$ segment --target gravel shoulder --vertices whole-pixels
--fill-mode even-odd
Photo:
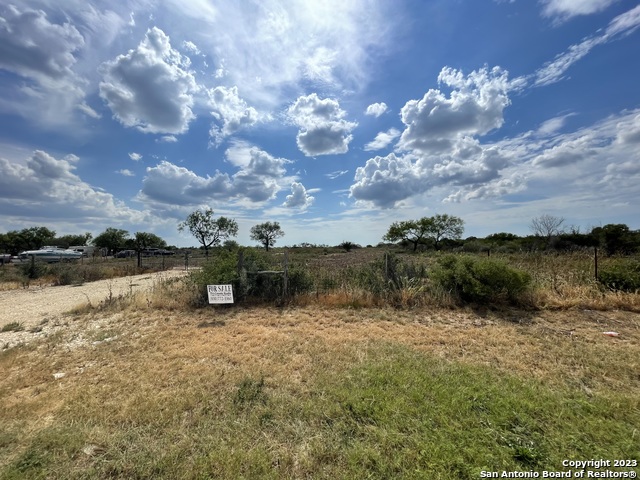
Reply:
[[[34,339],[50,332],[51,328],[60,325],[64,322],[65,313],[80,305],[89,303],[96,305],[111,296],[115,297],[133,292],[144,291],[165,280],[185,276],[186,272],[181,269],[97,281],[75,286],[56,286],[32,287],[27,289],[17,290],[0,291],[0,329],[7,324],[15,322],[21,324],[21,331],[0,332],[0,350]]]

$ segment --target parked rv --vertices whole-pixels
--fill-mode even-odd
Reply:
[[[68,249],[81,253],[84,257],[88,257],[93,256],[94,252],[96,248],[95,246],[90,246],[84,245],[86,246],[72,246]]]

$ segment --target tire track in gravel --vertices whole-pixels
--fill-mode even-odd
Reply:
[[[80,305],[89,303],[96,305],[110,296],[115,297],[133,292],[148,290],[162,281],[174,278],[178,278],[186,275],[185,270],[170,270],[165,271],[97,281],[79,285],[34,287],[28,289],[0,291],[0,329],[7,324],[15,322],[21,324],[22,331],[16,331],[0,332],[0,349],[8,347],[28,340],[34,336],[34,330],[44,323],[57,323],[65,313]]]

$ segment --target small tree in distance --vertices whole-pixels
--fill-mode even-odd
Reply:
[[[548,246],[549,244],[550,246],[552,237],[557,236],[563,233],[562,225],[565,220],[563,217],[558,217],[547,214],[544,214],[540,216],[532,219],[529,227],[535,236],[546,238]]]
[[[454,240],[460,238],[464,231],[464,221],[457,217],[446,214],[437,214],[429,219],[431,224],[429,230],[428,228],[429,235],[434,241],[435,250],[440,250],[440,241],[446,238]]]
[[[395,243],[402,240],[409,242],[413,244],[413,251],[416,251],[418,244],[424,240],[427,234],[427,219],[426,217],[416,221],[412,220],[394,222],[389,228],[388,232],[383,236],[383,240]]]
[[[350,241],[344,241],[337,246],[343,248],[346,252],[350,252],[352,249],[361,247],[361,246]]]
[[[187,230],[195,237],[205,250],[205,254],[208,258],[209,252],[210,246],[218,246],[221,242],[237,235],[238,231],[238,225],[236,221],[225,217],[221,217],[217,219],[212,218],[214,213],[212,209],[208,209],[204,211],[196,210],[189,215],[186,220],[178,225],[178,229],[180,232]]]
[[[285,236],[278,222],[264,222],[266,223],[258,224],[251,228],[251,239],[262,243],[267,252],[270,246],[276,245],[275,244],[276,239]]]
[[[106,248],[110,254],[115,254],[119,249],[123,248],[129,235],[128,231],[111,227],[110,227],[94,238],[92,243],[99,248]]]
[[[437,251],[440,247],[440,241],[445,238],[453,239],[457,239],[461,237],[464,231],[464,221],[457,217],[446,214],[437,214],[432,217],[424,217],[418,220],[414,220],[395,222],[391,225],[388,231],[383,238],[385,241],[396,242],[403,240],[413,244],[413,251],[416,251],[418,244],[422,243],[427,239],[431,239]]]
[[[138,267],[142,267],[141,257],[142,251],[148,248],[162,248],[166,247],[166,243],[163,239],[156,235],[152,233],[144,232],[136,232],[133,241],[137,255],[137,263]]]

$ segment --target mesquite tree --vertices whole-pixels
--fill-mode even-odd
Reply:
[[[218,246],[222,242],[232,237],[237,236],[238,230],[238,225],[236,221],[225,217],[213,218],[213,209],[208,209],[204,211],[196,210],[189,215],[186,220],[178,225],[178,229],[180,232],[187,230],[196,238],[203,247],[208,258],[210,246]]]
[[[440,249],[440,241],[446,238],[453,239],[457,239],[461,237],[464,230],[464,221],[457,217],[446,214],[437,214],[432,217],[424,217],[418,220],[401,221],[393,223],[383,238],[385,241],[396,242],[403,240],[413,244],[413,250],[416,251],[418,245],[428,239],[432,240],[436,249]]]
[[[262,243],[267,252],[270,247],[274,245],[277,238],[284,236],[284,234],[278,222],[264,222],[266,223],[258,224],[251,228],[251,239]]]

